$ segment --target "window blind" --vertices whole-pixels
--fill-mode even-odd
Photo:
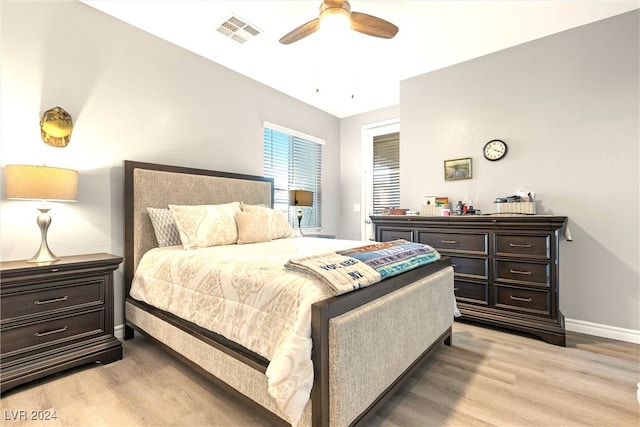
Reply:
[[[289,190],[305,190],[313,192],[313,207],[302,207],[303,214],[301,226],[305,228],[321,228],[321,204],[322,200],[321,185],[322,145],[296,135],[296,132],[286,133],[281,127],[277,130],[264,126],[264,159],[263,163],[265,176],[274,178],[274,209],[281,211],[286,214],[292,226],[297,226],[297,209],[289,209]]]
[[[382,214],[384,209],[400,206],[400,173],[399,150],[399,131],[391,134],[376,136],[373,139],[373,207],[372,211],[374,215]]]

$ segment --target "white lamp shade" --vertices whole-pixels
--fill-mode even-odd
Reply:
[[[54,201],[76,201],[77,197],[78,183],[78,172],[74,170],[44,166],[18,165],[6,165],[5,170],[5,188],[6,192],[5,197],[8,199],[30,199]]]

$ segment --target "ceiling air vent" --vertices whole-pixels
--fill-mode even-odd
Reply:
[[[246,21],[235,16],[232,16],[221,24],[217,29],[218,32],[242,44],[243,43],[256,36],[262,32],[254,26],[250,25]]]

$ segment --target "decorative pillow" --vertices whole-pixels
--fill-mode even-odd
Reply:
[[[237,242],[238,234],[235,217],[235,214],[240,211],[240,202],[233,202],[231,203],[216,205],[201,205],[191,206],[169,205],[177,226],[184,249],[190,249],[233,244]]]
[[[294,233],[286,217],[283,213],[267,207],[256,205],[248,205],[243,203],[242,208],[243,212],[268,214],[271,219],[271,239],[273,240],[281,238],[293,237]]]
[[[271,241],[271,221],[268,214],[243,212],[236,212],[236,219],[238,231],[238,237],[237,244],[243,244],[265,242]]]
[[[182,244],[179,233],[173,215],[169,209],[146,207],[151,220],[159,247],[173,246]]]

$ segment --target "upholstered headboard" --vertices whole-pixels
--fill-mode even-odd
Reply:
[[[128,294],[135,270],[144,253],[158,245],[146,207],[167,208],[169,204],[184,205],[209,205],[227,203],[235,201],[251,204],[263,204],[270,207],[273,205],[273,179],[260,176],[238,174],[124,160],[124,226],[125,250],[124,273],[126,296]]]

